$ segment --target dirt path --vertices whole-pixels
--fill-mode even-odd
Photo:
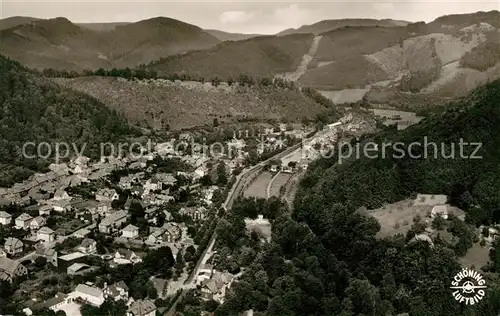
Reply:
[[[320,41],[321,43],[322,36],[317,36],[314,38],[308,53],[304,55],[300,64],[295,72],[287,73],[279,75],[279,77],[281,77],[287,80],[292,81],[297,81],[304,75],[308,68],[309,63],[313,60],[316,54],[319,47]]]
[[[280,174],[282,172],[280,171],[278,172],[274,176],[269,182],[266,189],[266,193],[268,200],[271,196],[271,188],[273,183]]]

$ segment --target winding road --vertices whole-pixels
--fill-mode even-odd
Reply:
[[[302,142],[300,142],[276,155],[249,168],[245,168],[237,177],[235,183],[230,190],[225,202],[223,203],[222,208],[226,211],[230,210],[237,197],[241,195],[244,188],[248,181],[256,172],[260,172],[268,162],[282,158],[291,154],[297,150],[301,150]],[[175,313],[177,304],[189,290],[196,287],[196,276],[199,274],[200,266],[208,260],[212,255],[217,236],[216,232],[214,232],[210,240],[209,245],[205,250],[195,266],[195,268],[183,286],[182,293],[173,304],[171,308],[166,313],[165,311],[164,316],[173,316]],[[314,135],[304,140],[305,141],[312,139]]]

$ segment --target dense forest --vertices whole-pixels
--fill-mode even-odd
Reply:
[[[132,132],[123,118],[114,111],[106,107],[98,101],[86,95],[70,90],[61,88],[55,84],[47,82],[42,78],[29,71],[19,64],[0,55],[0,162],[2,171],[0,175],[0,186],[7,186],[28,176],[34,171],[39,171],[43,169],[51,158],[48,147],[40,147],[42,156],[47,157],[47,161],[40,159],[26,159],[22,153],[23,145],[32,141],[35,145],[26,146],[28,156],[36,155],[36,147],[43,142],[47,142],[53,151],[56,142],[64,142],[70,145],[75,144],[80,151],[86,143],[85,154],[95,156],[99,154],[101,142],[116,142],[124,136]]]
[[[409,144],[426,136],[432,142],[448,144],[447,150],[462,137],[466,143],[482,142],[483,146],[478,154],[483,156],[481,160],[433,158],[429,159],[392,158],[390,152],[386,158],[374,159],[363,158],[338,165],[336,158],[320,160],[311,167],[301,185],[292,215],[280,215],[272,221],[272,239],[245,267],[246,271],[241,281],[234,285],[225,303],[216,309],[215,316],[235,316],[246,310],[253,309],[254,315],[279,316],[325,315],[348,316],[386,316],[390,315],[429,316],[497,316],[500,310],[500,286],[497,273],[500,269],[500,242],[495,243],[491,258],[492,265],[483,272],[488,281],[486,296],[479,304],[468,306],[455,301],[449,288],[454,275],[461,270],[458,258],[471,242],[467,233],[467,224],[452,215],[447,222],[448,230],[460,240],[457,248],[436,237],[433,248],[425,241],[410,242],[419,228],[416,222],[408,234],[381,239],[374,237],[381,227],[376,220],[357,211],[361,207],[373,208],[411,196],[417,193],[450,194],[452,204],[458,205],[467,212],[467,222],[476,224],[498,222],[500,215],[499,113],[500,80],[475,91],[470,97],[449,106],[445,113],[431,116],[418,125],[401,132],[386,130],[372,138],[376,142],[399,141]],[[239,232],[234,232],[234,238],[226,236],[225,240],[239,240]]]

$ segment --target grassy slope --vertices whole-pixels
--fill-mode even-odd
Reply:
[[[300,83],[307,86],[311,86],[317,89],[324,90],[339,90],[349,88],[364,88],[366,84],[388,79],[389,77],[386,72],[377,65],[369,61],[364,56],[358,55],[356,56],[348,57],[328,65],[310,70],[299,79]]]
[[[331,61],[338,60],[355,55],[364,54],[371,54],[388,47],[399,44],[400,41],[410,37],[409,30],[405,27],[350,27],[336,30],[322,34],[323,38],[318,49],[316,56],[320,61]]]

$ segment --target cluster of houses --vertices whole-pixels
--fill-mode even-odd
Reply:
[[[81,156],[64,163],[50,164],[48,172],[35,174],[25,181],[8,188],[0,188],[0,206],[17,205],[0,212],[0,225],[22,233],[7,237],[0,252],[0,279],[9,281],[28,274],[27,262],[43,257],[61,273],[71,275],[82,275],[96,268],[88,265],[88,256],[99,256],[111,266],[140,263],[142,253],[132,250],[153,247],[169,246],[174,256],[187,246],[195,244],[188,234],[188,224],[179,221],[175,222],[169,206],[178,202],[180,189],[189,192],[189,202],[177,210],[180,218],[190,218],[189,223],[201,224],[209,214],[215,192],[222,189],[217,186],[202,184],[201,178],[215,175],[220,162],[224,163],[228,174],[242,166],[248,153],[244,151],[246,144],[245,140],[235,138],[227,142],[227,147],[236,149],[237,156],[219,155],[205,155],[195,149],[203,150],[202,145],[195,144],[192,153],[186,154],[176,146],[179,140],[192,141],[190,134],[183,134],[168,142],[155,144],[154,149],[140,157],[103,157],[99,162],[92,162],[89,158]],[[156,308],[152,302],[129,300],[127,285],[116,284],[99,289],[90,284],[80,284],[70,293],[60,293],[45,302],[37,302],[24,310],[27,315],[36,314],[37,309],[46,308],[55,311],[69,309],[84,302],[99,307],[107,297],[126,300],[130,315],[155,315]],[[221,301],[232,279],[226,274],[212,271],[204,286],[206,296]],[[170,173],[154,172],[153,160],[158,157],[180,159],[191,171],[181,170]],[[302,138],[303,131],[290,131],[280,126],[280,134],[273,130],[266,132],[261,153],[279,146],[279,135],[284,133]],[[92,239],[92,234],[103,234],[114,239],[116,245],[135,245],[140,247],[125,246],[110,253],[99,253],[96,240]],[[137,204],[141,205],[147,224],[147,229],[131,223],[131,213]],[[79,245],[70,249],[56,250],[58,245],[70,237],[77,238]],[[92,198],[74,193],[80,191],[83,184],[87,188],[96,188],[91,192]],[[61,229],[66,218],[79,224],[70,224]],[[183,181],[183,186],[178,184],[181,176]],[[125,201],[122,192],[128,192]],[[57,216],[57,220],[50,220],[52,216]],[[113,173],[117,170],[126,172]]]
[[[125,301],[127,308],[127,316],[155,316],[157,308],[153,302],[147,299],[143,300],[135,300],[129,296],[129,287],[122,281],[110,285],[104,284],[103,288],[99,288],[91,283],[77,285],[75,289],[69,293],[58,293],[52,298],[40,303],[33,302],[30,306],[25,308],[23,311],[27,316],[35,315],[39,310],[48,309],[55,312],[64,311],[68,316],[73,311],[79,308],[80,304],[87,304],[92,306],[99,307],[108,299],[115,301]]]
[[[209,264],[204,264],[200,266],[200,268],[196,280],[196,284],[200,290],[201,298],[208,301],[213,300],[220,304],[224,303],[224,299],[226,295],[226,292],[230,289],[232,284],[238,277],[226,272],[215,271],[215,267]]]

